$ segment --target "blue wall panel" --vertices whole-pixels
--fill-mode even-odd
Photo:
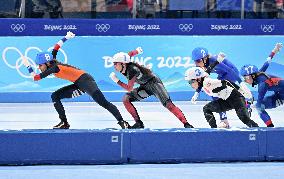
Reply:
[[[252,161],[263,160],[265,156],[259,156],[259,132],[256,130],[234,131],[207,129],[202,130],[199,129],[195,130],[182,130],[182,132],[178,132],[177,130],[172,130],[166,131],[162,130],[158,131],[140,132],[133,133],[131,137],[131,147],[130,162],[162,162],[166,161],[177,162],[183,162],[192,161],[196,162],[201,161],[201,162],[214,161]]]
[[[267,160],[284,160],[284,129],[282,128],[276,128],[272,129],[267,129],[266,133],[267,141]]]
[[[101,130],[34,130],[12,131],[0,131],[0,165],[22,165],[45,164],[110,164],[133,163],[166,163],[195,162],[253,161],[268,161],[275,160],[284,161],[284,144],[283,140],[284,134],[284,128],[277,128],[271,129],[263,128],[247,129],[247,128],[231,130],[221,129],[185,129],[157,129],[151,130],[147,129],[141,130],[113,130],[109,129]]]
[[[4,131],[0,132],[0,164],[58,164],[84,164],[115,163],[120,163],[126,161],[126,158],[122,158],[120,132],[114,131],[110,132],[106,130],[105,131],[93,130],[30,130],[24,131]]]

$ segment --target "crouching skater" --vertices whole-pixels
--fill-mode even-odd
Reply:
[[[190,84],[192,88],[197,89],[201,86],[205,92],[209,95],[213,97],[218,97],[218,99],[210,102],[203,107],[204,115],[211,128],[217,128],[216,121],[213,112],[219,113],[224,111],[228,111],[234,109],[237,115],[242,122],[249,127],[258,127],[258,124],[251,120],[248,111],[246,107],[245,98],[243,95],[245,93],[242,88],[235,84],[227,80],[211,79],[208,74],[204,70],[203,68],[197,67],[192,67],[185,72],[185,80]]]

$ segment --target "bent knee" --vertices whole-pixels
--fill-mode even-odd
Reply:
[[[205,105],[203,108],[203,112],[207,112],[211,110],[210,109],[208,105]]]
[[[58,93],[57,92],[53,92],[51,95],[51,98],[53,102],[60,100],[59,97]]]
[[[257,103],[256,106],[257,111],[260,113],[260,112],[265,111],[265,106],[266,105],[262,104]]]
[[[123,103],[125,104],[130,102],[130,96],[128,95],[124,95],[123,98]]]

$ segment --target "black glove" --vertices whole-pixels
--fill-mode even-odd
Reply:
[[[56,55],[57,57],[58,50],[53,49],[52,53],[53,57],[53,59],[56,59]]]

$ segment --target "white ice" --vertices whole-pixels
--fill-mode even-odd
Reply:
[[[52,103],[0,103],[0,130],[9,129],[15,130],[26,129],[51,129],[53,125],[57,124],[59,120],[57,113],[54,108]],[[73,103],[67,102],[63,104],[65,107],[67,117],[72,129],[94,129],[115,128],[119,128],[115,118],[106,110],[93,102],[87,102]],[[182,123],[171,113],[158,102],[138,102],[134,104],[146,128],[154,129],[167,128],[183,128]],[[190,123],[197,128],[210,128],[204,117],[202,109],[206,102],[199,102],[198,104],[194,105],[189,102],[174,102],[184,113],[189,123]],[[277,108],[268,110],[267,111],[276,127],[284,127],[284,105]],[[227,112],[229,122],[232,128],[239,127],[246,127],[238,118],[234,110]],[[121,102],[113,102],[117,106],[125,120],[133,125],[134,121]],[[258,115],[256,109],[253,108],[252,119],[259,124],[260,127],[265,127],[264,123]],[[219,114],[215,115],[217,123],[219,123]]]
[[[251,179],[283,179],[284,175],[284,163],[271,162],[259,163],[251,162],[253,163],[203,163],[181,164],[146,164],[124,165],[94,165],[52,166],[20,166],[0,167],[0,178],[3,179],[79,179],[229,179],[242,179],[246,178]]]

